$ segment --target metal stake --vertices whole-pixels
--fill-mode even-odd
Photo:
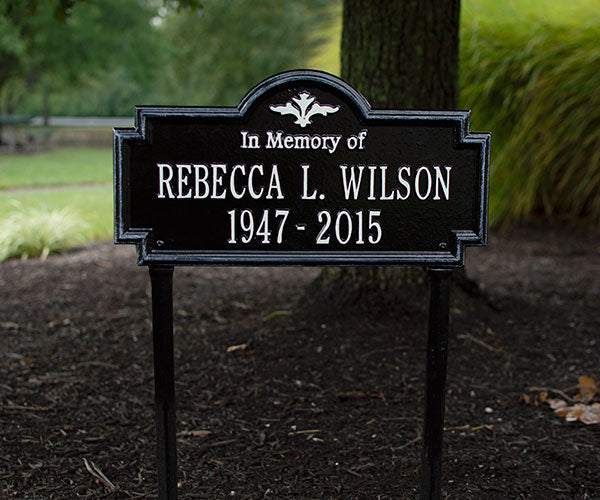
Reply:
[[[428,269],[430,293],[427,355],[426,370],[426,395],[423,440],[422,471],[421,482],[421,500],[440,500],[441,494],[442,446],[443,442],[447,362],[449,319],[449,297],[451,270],[447,269],[433,269]]]
[[[158,499],[163,500],[177,500],[177,482],[176,444],[174,372],[173,329],[173,266],[150,266],[149,271],[152,288],[152,312],[155,390],[155,413],[157,437],[158,481]]]

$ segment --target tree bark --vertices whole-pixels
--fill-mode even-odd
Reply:
[[[379,0],[375,2],[367,0],[344,0],[341,58],[341,77],[364,95],[374,108],[415,109],[455,109],[457,105],[458,87],[458,64],[459,0]]]
[[[344,0],[341,54],[341,77],[363,94],[374,108],[401,109],[453,109],[457,108],[458,80],[459,0]],[[405,301],[414,303],[418,299],[422,303],[426,294],[427,279],[420,268],[325,268],[309,291],[312,296],[347,305],[360,305],[372,310],[377,305],[376,310]]]

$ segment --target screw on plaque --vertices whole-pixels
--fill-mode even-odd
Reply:
[[[163,240],[157,240],[156,242],[156,246],[159,247],[164,247],[165,243]]]
[[[447,244],[445,242],[441,242],[439,245],[439,248],[442,250],[446,250],[447,248]]]

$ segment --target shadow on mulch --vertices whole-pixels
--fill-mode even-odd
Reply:
[[[301,308],[296,299],[320,270],[301,268],[178,268],[175,272],[175,340],[180,498],[319,498],[400,499],[418,496],[424,387],[426,316],[424,307],[409,314],[370,316],[343,309]],[[0,429],[0,494],[6,498],[151,498],[156,496],[155,447],[149,281],[146,269],[136,267],[133,249],[103,243],[45,261],[0,263]],[[479,282],[490,304],[476,303],[476,307],[452,303],[443,484],[444,498],[594,499],[600,497],[600,426],[568,422],[556,416],[546,405],[527,406],[519,398],[532,385],[568,390],[582,373],[599,379],[600,233],[535,224],[491,236],[488,249],[468,249],[468,274]]]

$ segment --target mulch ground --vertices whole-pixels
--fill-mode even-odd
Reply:
[[[297,299],[320,270],[305,268],[178,268],[175,272],[175,338],[178,450],[180,498],[404,499],[418,496],[424,392],[426,298],[410,298],[410,307],[399,305],[403,314],[373,315],[341,308],[300,306]],[[101,243],[43,261],[5,262],[0,267],[0,497],[21,499],[86,498],[155,498],[156,474],[149,280],[147,270],[136,266],[133,248]],[[600,379],[600,232],[531,223],[506,232],[491,234],[488,248],[467,250],[467,273],[480,284],[485,299],[470,303],[452,302],[442,496],[454,499],[600,499],[600,426],[566,421],[537,399],[532,385],[573,394],[580,374]]]

